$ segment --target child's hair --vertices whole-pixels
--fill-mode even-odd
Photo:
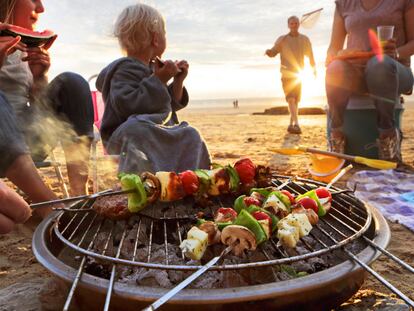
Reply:
[[[153,33],[161,33],[165,32],[165,24],[164,19],[160,13],[153,7],[143,4],[135,4],[127,7],[121,12],[116,21],[114,29],[114,34],[117,38],[122,49],[128,52],[139,52],[149,47]]]

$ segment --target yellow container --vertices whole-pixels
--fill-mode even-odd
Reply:
[[[345,160],[330,156],[323,155],[317,154],[310,154],[310,163],[308,167],[308,170],[314,180],[323,182],[328,183],[338,174],[345,163]]]

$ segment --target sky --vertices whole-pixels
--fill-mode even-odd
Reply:
[[[257,0],[253,1],[239,0],[149,0],[143,2],[157,8],[166,19],[168,46],[163,58],[175,60],[186,59],[190,65],[190,71],[185,83],[193,99],[268,97],[283,97],[279,71],[280,59],[264,57],[264,51],[272,46],[277,37],[288,32],[287,27],[287,16],[300,15],[319,8],[325,8],[314,28],[300,30],[312,40],[318,72],[317,80],[311,78],[310,74],[304,85],[304,96],[324,96],[324,61],[330,37],[334,4],[334,0]],[[123,55],[116,40],[112,35],[113,23],[123,8],[138,1],[132,0],[44,0],[45,11],[40,17],[37,30],[51,29],[60,35],[50,51],[52,56],[51,77],[63,71],[74,71],[87,78],[97,73],[109,63]]]

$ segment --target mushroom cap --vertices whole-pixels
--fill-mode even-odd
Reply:
[[[156,176],[149,172],[143,172],[140,177],[144,185],[146,191],[148,195],[147,200],[148,203],[153,203],[159,198],[161,191],[161,185],[159,180]]]
[[[229,225],[222,230],[221,235],[221,239],[222,243],[229,246],[233,246],[232,252],[237,256],[241,257],[245,250],[255,250],[257,245],[255,236],[253,232],[247,228],[242,226],[236,225]]]

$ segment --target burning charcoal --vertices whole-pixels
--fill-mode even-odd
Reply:
[[[113,245],[112,238],[110,239],[108,243],[107,244],[109,234],[107,232],[103,231],[96,236],[95,242],[93,246],[93,251],[102,255],[105,251],[105,255],[110,256],[114,256],[114,250]]]
[[[85,268],[85,272],[103,278],[109,279],[111,273],[110,272],[110,265],[108,264],[103,264],[97,261],[93,258],[88,258],[88,260]]]
[[[209,289],[217,287],[218,286],[216,285],[221,283],[223,278],[223,273],[218,271],[209,271],[194,281],[190,286],[192,288],[202,288]]]
[[[308,260],[309,264],[311,264],[313,267],[314,272],[322,271],[323,270],[329,267],[329,264],[321,258],[319,257],[313,257]]]
[[[238,270],[228,270],[222,272],[223,274],[222,283],[220,287],[224,288],[237,287],[247,286],[250,285],[243,277]]]
[[[166,288],[169,288],[174,287],[173,286],[168,277],[168,275],[166,271],[162,270],[153,270],[139,269],[135,275],[134,276],[138,285],[147,286],[154,286]]]
[[[276,273],[277,277],[280,281],[284,281],[289,280],[295,278],[286,272],[283,271],[281,272]]]
[[[305,271],[303,272],[311,273],[315,272],[314,266],[310,263],[306,261],[302,260],[302,261],[295,262],[290,265],[298,272]]]
[[[124,241],[123,246],[121,250],[121,257],[127,259],[132,260],[132,259],[134,252],[135,244],[137,233],[139,227],[137,223],[128,233]],[[139,235],[139,239],[140,241],[144,241],[148,240],[147,236],[145,232],[146,228],[144,224],[141,224],[140,229]]]

